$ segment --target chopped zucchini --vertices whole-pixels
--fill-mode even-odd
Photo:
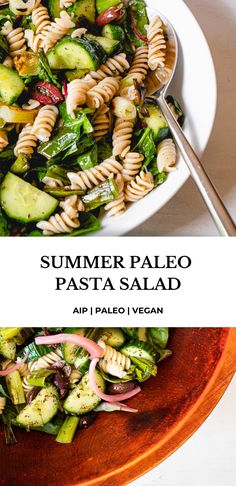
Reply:
[[[77,415],[81,415],[91,411],[100,403],[101,399],[96,395],[91,387],[88,372],[83,377],[79,384],[74,388],[66,399],[64,403],[64,409],[69,413]],[[100,390],[104,392],[105,388],[105,381],[97,370],[95,372],[95,379],[98,386]]]
[[[13,360],[15,359],[16,351],[16,345],[14,340],[12,339],[8,339],[4,338],[0,331],[0,355],[7,359]]]
[[[80,79],[84,77],[89,71],[89,69],[77,69],[70,71],[70,70],[65,72],[65,75],[67,79],[69,82],[75,79]]]
[[[121,46],[120,41],[111,39],[105,37],[99,36],[95,36],[91,34],[86,34],[86,38],[92,40],[96,41],[97,43],[101,45],[101,46],[107,54],[108,56],[112,56],[118,52],[119,50],[120,52]]]
[[[66,343],[62,343],[61,348],[63,356],[63,357],[68,364],[74,364],[76,360],[77,354],[80,347],[74,344],[64,342]],[[78,328],[74,329],[68,329],[67,332],[70,333],[85,336],[85,329],[83,328],[76,329]]]
[[[32,52],[25,52],[19,56],[15,61],[15,66],[20,76],[23,77],[37,76],[39,73],[40,68],[39,67],[39,62],[37,54],[36,54]]]
[[[72,19],[75,23],[77,23],[79,19],[79,17],[83,16],[87,18],[90,22],[95,22],[95,16],[96,12],[95,5],[95,0],[77,0],[71,8],[69,8],[68,12],[69,12]]]
[[[106,344],[115,348],[120,348],[125,342],[125,338],[124,334],[120,328],[106,328],[102,333],[101,338]]]
[[[149,343],[133,340],[123,346],[120,350],[122,353],[131,358],[133,357],[146,360],[152,363],[155,363],[156,354],[152,345],[148,344]]]
[[[51,69],[80,69],[97,70],[100,64],[100,61],[96,50],[92,44],[85,39],[79,39],[73,38],[66,36],[57,43],[55,47],[47,52],[47,58]]]
[[[60,0],[49,0],[48,5],[49,11],[51,16],[53,20],[56,18],[60,17],[60,13],[62,9],[61,10],[60,3],[61,3]]]
[[[22,93],[25,87],[24,83],[17,72],[10,68],[0,63],[0,95],[3,101],[10,105],[14,103]]]
[[[28,429],[37,427],[41,427],[52,419],[57,412],[59,407],[59,399],[57,389],[53,386],[48,386],[48,387],[41,389],[36,397],[30,404],[23,408],[16,418],[16,422],[20,425],[25,427]]]
[[[12,401],[14,405],[19,405],[25,403],[25,396],[22,384],[20,372],[16,370],[16,371],[7,375],[5,379],[8,391]]]
[[[99,14],[111,7],[114,6],[118,5],[120,2],[120,0],[96,0],[96,7],[98,14]]]
[[[103,36],[110,39],[117,40],[121,42],[124,42],[125,40],[125,34],[123,28],[118,25],[112,24],[108,24],[104,26],[102,30],[102,36]]]
[[[169,130],[168,125],[160,109],[157,105],[147,103],[143,106],[148,109],[149,115],[150,116],[144,117],[143,121],[152,130],[154,136],[155,142],[157,142],[165,138],[168,136]]]
[[[34,221],[39,221],[43,219],[48,219],[50,215],[54,212],[58,204],[58,200],[38,189],[22,179],[10,172],[8,172],[3,181],[0,190],[1,190],[0,199],[1,206],[9,217],[22,222],[26,223]]]

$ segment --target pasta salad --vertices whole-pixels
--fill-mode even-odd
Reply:
[[[100,229],[100,212],[110,217],[119,216],[125,212],[129,205],[138,201],[159,185],[165,182],[168,174],[176,165],[177,153],[167,123],[155,101],[145,97],[146,89],[145,84],[153,72],[159,78],[166,69],[167,36],[161,19],[156,15],[149,21],[144,0],[122,1],[112,0],[10,0],[0,4],[0,222],[0,236],[48,236],[61,235],[76,236]],[[181,125],[184,119],[183,111],[175,99],[169,95],[168,104]]]
[[[139,410],[128,405],[125,401],[141,392],[140,384],[152,376],[156,376],[158,363],[171,355],[171,351],[167,349],[169,337],[168,328],[4,328],[0,328],[0,419],[4,427],[6,444],[16,443],[13,427],[42,432],[53,435],[58,443],[71,443],[77,430],[87,428],[95,421],[99,412],[123,411],[129,413],[138,413]]]

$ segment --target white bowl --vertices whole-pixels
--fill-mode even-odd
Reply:
[[[186,118],[184,130],[189,140],[199,155],[203,153],[208,142],[214,123],[217,99],[216,77],[212,57],[206,40],[197,21],[183,0],[158,0],[158,6],[156,0],[147,0],[147,4],[150,8],[149,15],[153,17],[153,11],[156,7],[171,22],[175,29],[179,40],[179,58],[176,73],[169,89],[169,94],[174,95],[184,108]],[[105,215],[102,219],[102,228],[95,236],[119,236],[129,231],[150,217],[170,200],[181,187],[189,176],[189,172],[180,156],[176,170],[170,173],[166,182],[155,189],[141,201],[130,205],[126,212],[119,217],[109,218]]]

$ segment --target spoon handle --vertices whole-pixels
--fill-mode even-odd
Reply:
[[[172,114],[165,100],[163,93],[158,98],[158,103],[168,124],[176,143],[178,146],[184,160],[187,165],[193,179],[198,188],[203,199],[216,225],[221,236],[236,236],[236,227],[232,219],[219,195],[206,172],[196,154],[185,136],[183,131]]]

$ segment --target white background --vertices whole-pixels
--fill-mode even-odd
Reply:
[[[236,482],[236,379],[236,375],[220,402],[205,422],[191,438],[179,449],[165,461],[156,468],[141,478],[131,483],[130,486],[235,486]]]
[[[236,79],[236,0],[185,0],[186,4],[190,7],[200,24],[208,41],[213,57],[216,69],[218,82],[218,108],[215,126],[210,141],[203,158],[204,164],[232,215],[236,218],[236,139],[235,135],[236,127],[236,95],[235,91]],[[207,236],[217,235],[216,230],[192,181],[189,179],[183,187],[170,202],[151,218],[131,232],[130,235],[162,235]]]

